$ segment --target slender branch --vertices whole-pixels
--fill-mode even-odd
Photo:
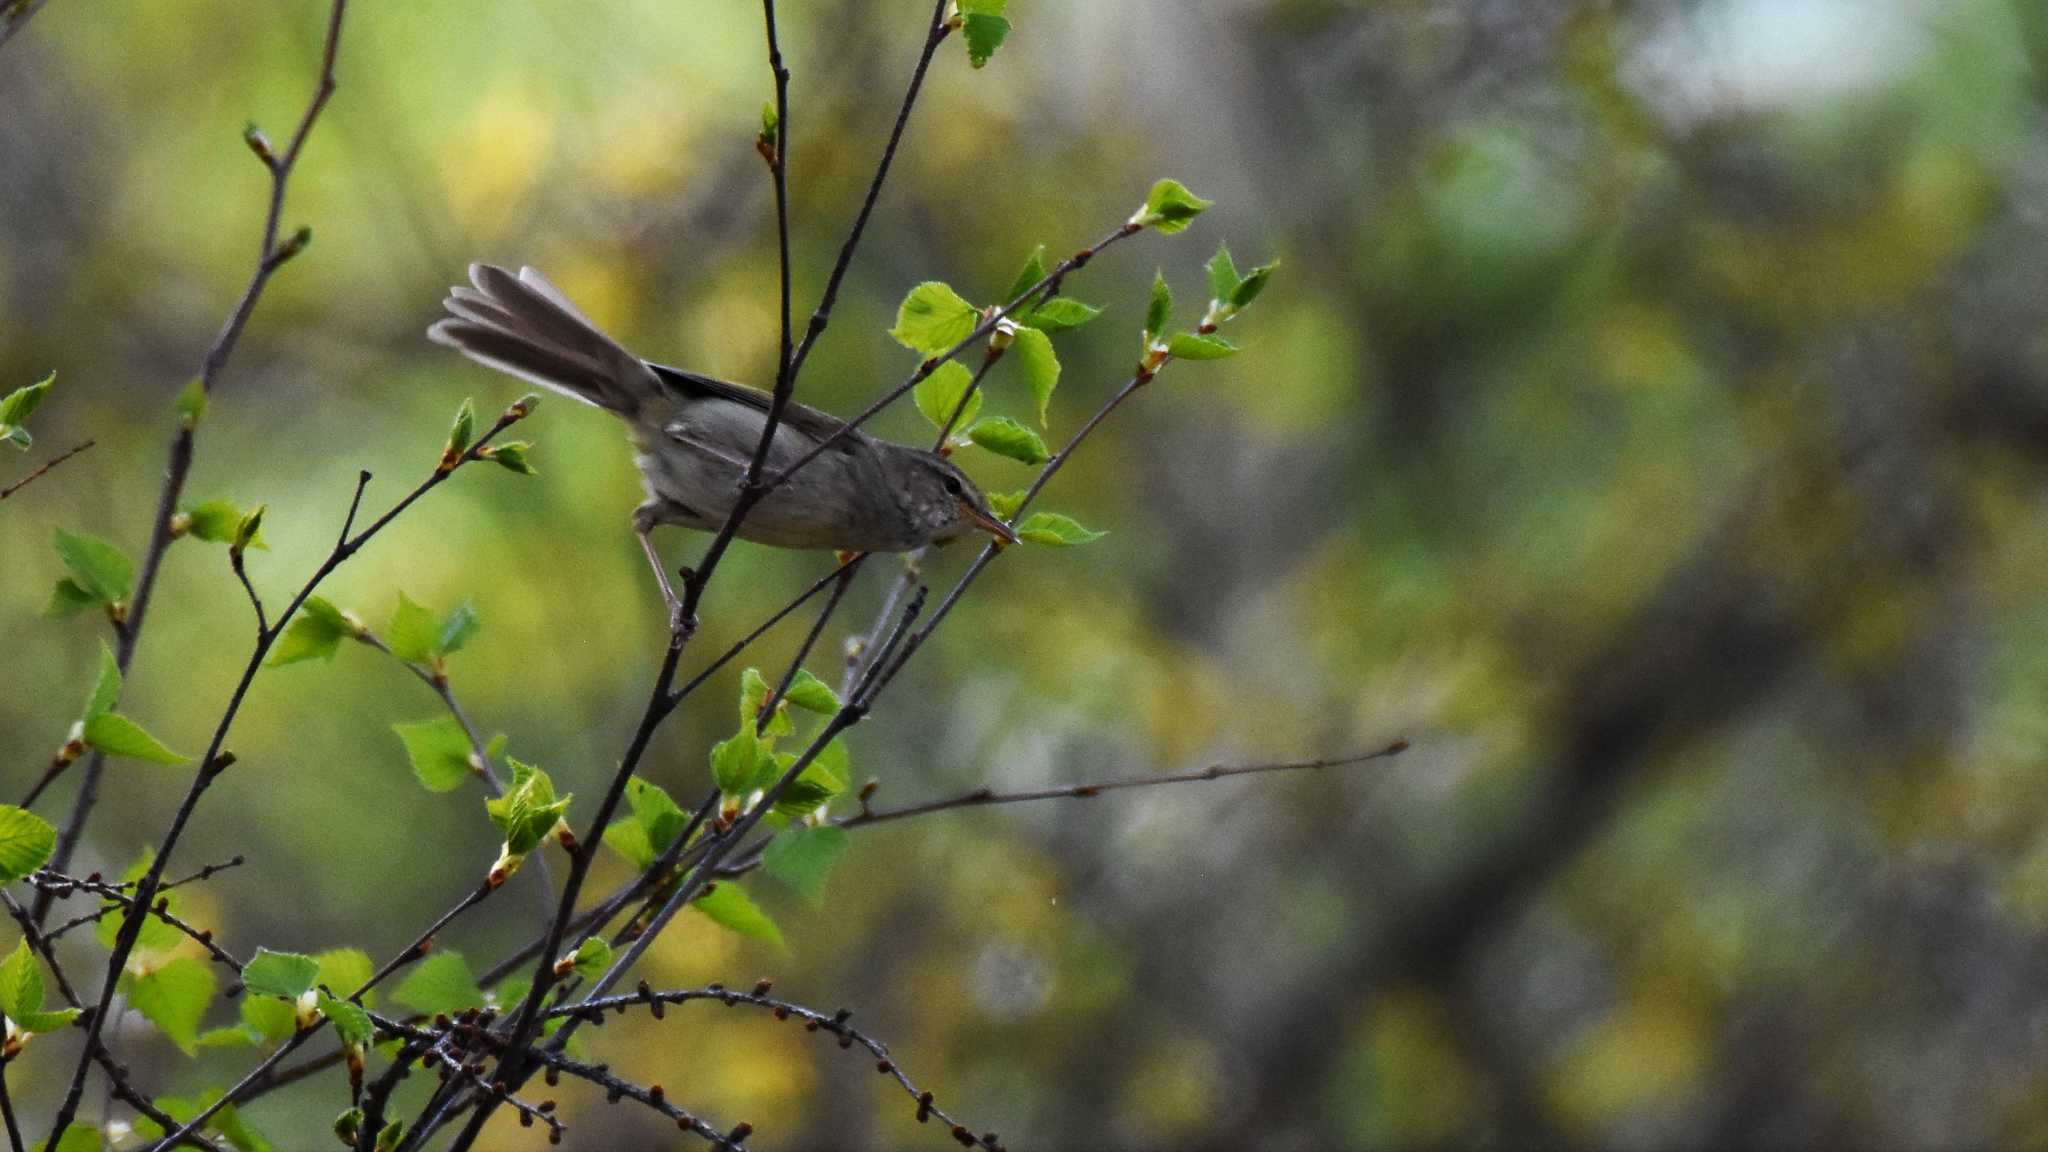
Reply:
[[[249,143],[270,173],[271,185],[255,268],[236,306],[203,357],[196,383],[202,396],[209,396],[274,272],[305,247],[309,234],[302,232],[281,247],[278,238],[288,184],[309,134],[337,87],[335,68],[347,0],[333,0],[326,26],[319,78],[283,156],[273,155],[259,133],[250,133]],[[124,625],[117,629],[116,663],[124,677],[130,669],[162,563],[174,537],[172,524],[191,469],[197,418],[181,419],[170,446],[164,480],[131,603],[127,606]],[[105,757],[95,749],[86,758],[79,789],[49,862],[56,870],[67,868],[96,802]],[[39,923],[47,913],[49,904],[39,895],[34,914]],[[75,1110],[75,1102],[59,1114],[68,1123]],[[50,1137],[53,1146],[62,1133],[61,1125]]]
[[[776,686],[763,700],[756,721],[757,734],[764,732],[778,704],[782,701],[827,624],[836,611],[855,577],[863,556],[856,556],[841,567],[832,593],[819,613]]]
[[[587,999],[575,1005],[551,1010],[548,1017],[601,1022],[604,1011],[624,1012],[635,1007],[645,1007],[659,1019],[664,1006],[711,1000],[729,1007],[745,1005],[769,1011],[779,1020],[796,1019],[810,1032],[822,1032],[837,1037],[842,1050],[858,1044],[875,1058],[877,1072],[891,1077],[917,1105],[920,1124],[935,1117],[951,1129],[955,1138],[965,1146],[1003,1152],[998,1136],[992,1132],[977,1136],[935,1103],[931,1092],[921,1090],[896,1062],[885,1043],[849,1025],[852,1012],[843,1008],[829,1014],[770,994],[771,982],[762,980],[751,992],[734,991],[715,984],[703,988],[657,991],[643,982],[635,993],[611,997]]]
[[[91,880],[68,877],[57,878],[38,871],[27,879],[39,889],[67,895],[80,890],[100,897],[128,910],[123,924],[132,919],[139,923],[142,917],[136,914],[145,904],[136,896],[124,891],[125,887]],[[244,965],[215,943],[212,931],[199,928],[171,913],[163,900],[156,899],[154,905],[147,908],[147,916],[167,925],[196,942],[217,962],[239,974]],[[103,915],[110,909],[102,909],[93,919]],[[161,895],[161,886],[156,893]]]
[[[12,1100],[6,1085],[6,1072],[7,1062],[0,1062],[0,1117],[4,1117],[4,1123],[10,1149],[14,1152],[27,1152],[25,1143],[20,1130]]]
[[[89,439],[52,458],[24,476],[0,490],[0,501],[4,501],[32,482],[46,474],[73,457],[95,446],[96,440]]]
[[[734,644],[724,653],[700,671],[671,696],[671,706],[676,705],[766,633],[823,590],[833,585],[846,570],[859,562],[861,557],[855,555],[814,582],[795,598]]]
[[[951,0],[937,0],[924,45],[884,149],[852,227],[842,246],[791,366],[792,373],[800,370],[814,343],[827,327],[841,285],[849,269],[888,174],[935,53],[950,31],[944,17]]]
[[[2,46],[24,27],[33,16],[46,4],[48,0],[13,0],[0,6],[0,46]]]
[[[259,637],[269,632],[269,623],[264,604],[260,596],[255,589],[247,573],[243,550],[238,547],[231,547],[230,552],[231,567],[252,605],[257,621]]]

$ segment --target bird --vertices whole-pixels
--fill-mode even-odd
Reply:
[[[746,469],[761,438],[772,399],[768,392],[642,359],[608,336],[539,271],[476,263],[469,268],[471,285],[453,287],[427,337],[484,366],[608,411],[626,424],[648,498],[632,512],[632,526],[672,613],[681,605],[650,534],[666,523],[711,532],[722,528],[739,497]],[[914,551],[980,530],[1006,545],[1018,539],[977,486],[944,455],[871,436],[831,415],[793,400],[786,403],[761,475],[782,480],[749,511],[736,532],[737,538],[776,548],[850,553]]]

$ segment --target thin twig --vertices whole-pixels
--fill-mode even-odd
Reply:
[[[347,0],[333,0],[326,26],[319,79],[283,155],[273,155],[257,133],[249,141],[270,174],[271,186],[255,267],[236,306],[203,357],[196,383],[202,396],[209,396],[274,272],[305,246],[305,233],[280,247],[278,239],[288,184],[309,134],[337,87],[335,67]],[[117,628],[116,663],[124,677],[130,669],[162,563],[175,535],[171,527],[192,466],[197,418],[181,420],[172,440],[149,541],[123,625]],[[96,749],[86,756],[78,790],[49,864],[59,870],[67,868],[96,802],[105,757]],[[60,1123],[49,1139],[53,1147],[77,1109],[75,1099],[59,1112]],[[33,911],[38,923],[46,916],[49,905],[40,895]]]
[[[4,501],[32,482],[46,474],[73,457],[95,446],[96,440],[89,439],[52,458],[24,476],[0,490],[0,501]]]
[[[794,680],[827,624],[838,608],[857,573],[862,557],[857,556],[840,568],[837,582],[830,597],[819,613],[776,686],[763,700],[756,721],[757,734],[764,732],[777,707],[786,695]]]

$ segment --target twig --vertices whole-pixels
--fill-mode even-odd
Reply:
[[[52,458],[24,476],[0,490],[0,501],[4,501],[32,482],[46,474],[73,457],[95,446],[96,440],[89,439]]]
[[[825,627],[838,608],[853,580],[864,557],[858,555],[841,567],[832,593],[816,618],[778,683],[762,702],[756,721],[757,734],[764,732],[776,708],[783,699]]]
[[[0,1062],[0,1117],[4,1117],[5,1128],[10,1148],[14,1152],[26,1152],[26,1146],[20,1130],[13,1104],[6,1085],[6,1062]]]
[[[791,366],[792,373],[800,370],[814,343],[827,327],[842,282],[848,271],[885,182],[934,55],[950,32],[944,17],[951,0],[937,0],[924,45],[884,149],[853,225],[842,246]]]
[[[333,0],[327,23],[318,82],[283,155],[273,155],[259,133],[250,133],[249,141],[270,174],[271,185],[256,265],[239,301],[203,357],[197,383],[203,397],[209,395],[273,274],[304,246],[309,233],[301,233],[281,247],[278,238],[288,183],[308,136],[337,86],[335,66],[347,0]],[[197,419],[182,419],[173,437],[152,528],[124,625],[117,629],[116,663],[125,678],[130,668],[163,560],[174,538],[172,524],[192,466]],[[67,868],[96,801],[105,758],[97,749],[86,756],[79,789],[49,862],[59,870]],[[34,913],[39,923],[47,913],[48,903],[39,896]],[[76,1100],[58,1114],[66,1125],[75,1113]],[[62,1135],[63,1123],[49,1137],[53,1147]]]

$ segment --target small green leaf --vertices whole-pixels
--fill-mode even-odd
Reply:
[[[751,728],[757,725],[771,688],[757,668],[749,667],[742,673],[742,686],[739,709],[739,721],[742,726]],[[779,705],[775,713],[761,729],[760,733],[771,745],[775,738],[793,732],[793,723]]]
[[[524,855],[540,844],[568,809],[572,796],[557,796],[548,774],[535,766],[507,758],[513,774],[513,782],[503,796],[486,800],[487,813],[503,835],[507,850],[514,855]]]
[[[913,392],[913,399],[919,411],[936,430],[946,428],[955,410],[966,396],[966,404],[959,419],[951,425],[956,429],[970,424],[982,408],[983,396],[978,388],[968,396],[968,391],[973,379],[973,373],[957,361],[946,361],[917,385]]]
[[[493,445],[483,453],[483,457],[508,470],[524,475],[534,475],[538,472],[527,457],[533,445],[526,441],[510,441]]]
[[[480,626],[480,617],[472,600],[464,599],[441,620],[435,651],[437,655],[445,656],[460,650],[474,637]]]
[[[182,511],[188,520],[187,534],[199,540],[220,543],[230,543],[242,518],[242,511],[228,500],[211,500],[185,507]]]
[[[1172,336],[1168,343],[1168,353],[1176,358],[1197,361],[1223,359],[1239,352],[1238,347],[1220,336],[1210,334],[1180,333]]]
[[[123,680],[116,656],[103,639],[101,643],[101,661],[99,673],[83,714],[86,719],[111,712],[117,703],[123,686]]]
[[[1020,489],[1008,492],[989,492],[987,496],[991,509],[999,517],[1006,521],[1012,519],[1026,496],[1028,490]]]
[[[963,33],[969,55],[970,65],[977,69],[982,68],[1001,46],[1011,29],[1011,23],[1003,16],[974,13],[965,15],[963,21]]]
[[[785,947],[782,935],[773,920],[762,910],[734,883],[727,881],[710,886],[692,905],[715,923],[746,936],[766,941],[780,948]]]
[[[69,578],[62,578],[56,584],[45,610],[47,616],[64,620],[101,604],[98,598]]]
[[[360,1005],[325,994],[318,998],[319,1012],[334,1024],[337,1034],[344,1043],[359,1048],[368,1046],[374,1038],[374,1028],[368,1012]]]
[[[1264,289],[1273,272],[1279,267],[1279,261],[1273,261],[1255,268],[1245,275],[1241,283],[1235,288],[1228,301],[1235,310],[1241,310],[1250,304]]]
[[[30,1015],[40,1012],[43,1000],[43,979],[40,963],[30,951],[24,938],[0,966],[0,1013],[17,1022]]]
[[[405,1130],[405,1122],[394,1118],[379,1131],[374,1146],[374,1152],[396,1152]]]
[[[194,376],[179,393],[174,404],[174,411],[181,426],[188,431],[195,429],[204,418],[208,407],[209,399],[204,380]]]
[[[351,948],[342,948],[325,951],[314,956],[318,966],[317,984],[322,985],[345,997],[370,981],[374,973],[374,964],[363,950]],[[365,1003],[370,1002],[370,996],[366,994]]]
[[[1057,513],[1041,512],[1032,515],[1016,528],[1019,539],[1032,543],[1055,547],[1066,547],[1088,543],[1101,538],[1108,533],[1087,529],[1069,517]]]
[[[1214,203],[1194,194],[1176,180],[1162,179],[1151,188],[1144,205],[1132,220],[1143,226],[1153,227],[1165,234],[1177,233],[1185,229],[1191,221]]]
[[[776,138],[779,121],[776,105],[771,101],[767,101],[762,105],[760,138],[764,141],[772,144]]]
[[[128,990],[128,1006],[140,1013],[189,1056],[196,1054],[199,1024],[216,992],[216,977],[207,963],[194,957],[176,957],[134,978]]]
[[[1037,413],[1042,427],[1046,426],[1050,400],[1058,384],[1061,368],[1049,336],[1041,330],[1027,327],[1016,330],[1014,346],[1035,399]]]
[[[432,611],[413,601],[401,590],[397,607],[387,628],[386,642],[393,654],[406,661],[416,663],[431,663],[436,655],[441,635],[440,621]]]
[[[468,449],[473,439],[475,419],[473,399],[465,398],[458,410],[451,427],[444,452],[446,458],[458,457]]]
[[[273,951],[260,947],[242,973],[243,984],[251,994],[295,1000],[313,987],[319,975],[319,962],[309,955]]]
[[[1022,324],[1049,334],[1080,327],[1092,320],[1101,313],[1102,309],[1068,297],[1061,296],[1050,299],[1019,318]]]
[[[831,871],[848,846],[848,835],[843,829],[828,825],[812,828],[792,828],[777,835],[763,852],[763,865],[770,874],[794,887],[814,906],[822,906],[825,887]]]
[[[1006,303],[1014,301],[1039,284],[1047,276],[1047,266],[1045,260],[1047,248],[1041,243],[1033,251],[1009,288],[1001,299]]]
[[[263,997],[245,997],[240,1001],[239,1014],[243,1027],[255,1034],[260,1041],[277,1042],[289,1038],[296,1030],[296,1008],[293,1004],[280,1000]]]
[[[602,833],[602,842],[621,855],[639,871],[644,871],[652,865],[659,854],[653,846],[646,830],[638,821],[630,817],[613,820]]]
[[[485,998],[464,958],[455,951],[435,951],[420,962],[398,987],[392,997],[399,1003],[425,1014],[455,1013],[467,1008],[484,1006]]]
[[[83,742],[106,755],[132,758],[173,766],[188,763],[191,758],[168,748],[134,721],[118,713],[107,712],[89,718],[84,722]]]
[[[1155,280],[1152,286],[1145,321],[1145,331],[1148,342],[1155,340],[1164,332],[1171,318],[1173,306],[1173,296],[1170,288],[1163,276],[1163,272],[1155,272]]]
[[[0,805],[0,884],[12,883],[32,873],[47,861],[55,846],[55,830],[49,823],[25,809],[9,805]]]
[[[949,352],[972,334],[979,322],[979,310],[944,283],[929,281],[918,285],[907,294],[899,307],[896,324],[889,334],[900,343],[928,358]]]
[[[742,722],[735,735],[713,747],[710,757],[714,785],[727,796],[742,795],[752,790],[764,752],[750,719]]]
[[[829,715],[838,711],[841,702],[836,692],[821,680],[806,670],[799,669],[785,695],[786,699],[793,705],[814,713]]]
[[[586,979],[595,979],[603,974],[612,965],[613,951],[609,944],[601,936],[590,936],[581,942],[570,957],[573,970]]]
[[[657,853],[666,851],[688,822],[688,814],[681,810],[665,790],[641,778],[635,777],[628,781],[626,797],[635,820],[646,832]]]
[[[1219,246],[1218,251],[1206,265],[1211,300],[1228,305],[1242,280],[1227,246]]]
[[[127,600],[132,590],[134,575],[132,563],[120,549],[102,538],[84,534],[72,534],[59,529],[54,534],[54,546],[73,583],[97,602],[110,604]]]
[[[311,659],[331,660],[343,639],[353,636],[354,630],[337,607],[317,595],[306,600],[273,651],[268,664],[274,667]]]
[[[40,381],[17,389],[0,399],[0,425],[17,426],[25,424],[29,417],[40,407],[54,383],[55,373],[53,372]]]
[[[240,517],[231,542],[231,550],[242,553],[252,547],[263,548],[260,533],[262,521],[267,510],[267,504],[258,504]]]
[[[980,421],[969,429],[968,436],[975,444],[999,455],[1030,465],[1043,464],[1050,456],[1043,440],[1036,432],[1008,417],[998,417]]]

